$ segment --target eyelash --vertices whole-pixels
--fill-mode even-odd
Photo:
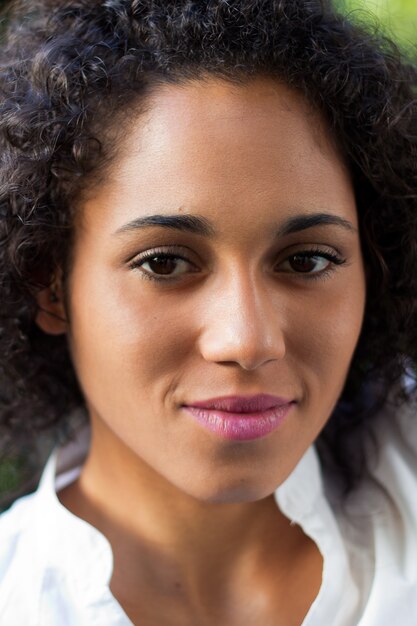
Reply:
[[[313,258],[318,257],[323,258],[329,261],[330,265],[322,271],[307,273],[295,271],[286,273],[292,273],[297,275],[304,280],[322,280],[328,277],[337,267],[345,264],[347,260],[337,254],[329,252],[319,248],[310,248],[306,250],[301,250],[287,257],[284,261],[288,261],[295,257]],[[187,258],[179,254],[177,249],[167,246],[163,250],[155,249],[144,253],[129,264],[129,269],[140,269],[145,262],[156,257],[167,259],[181,260],[187,263],[193,264]],[[164,277],[149,273],[147,270],[141,270],[142,278],[153,282],[164,283],[177,281],[181,277]]]

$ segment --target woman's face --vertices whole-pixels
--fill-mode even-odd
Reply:
[[[127,126],[119,154],[105,179],[84,201],[76,231],[74,261],[69,288],[70,327],[68,333],[74,364],[85,395],[96,437],[94,445],[111,447],[111,443],[154,476],[205,502],[238,502],[256,500],[269,495],[287,477],[328,420],[342,390],[361,328],[365,301],[365,283],[354,195],[350,178],[322,118],[307,105],[300,94],[268,78],[259,78],[239,87],[214,78],[209,81],[159,87],[152,97],[147,112]],[[288,402],[285,419],[269,433],[259,436],[213,432],[197,421],[185,406],[220,396],[248,396],[272,393]]]

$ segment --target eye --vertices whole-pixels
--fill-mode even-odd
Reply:
[[[317,279],[321,275],[328,275],[328,273],[335,269],[335,266],[344,264],[345,260],[335,253],[322,250],[315,250],[307,250],[298,252],[288,257],[281,265],[281,271],[310,275],[317,275]]]
[[[152,273],[159,275],[174,275],[181,274],[187,264],[185,260],[180,258],[166,255],[160,255],[149,258],[148,260],[141,263],[141,267]]]
[[[172,252],[154,250],[145,253],[129,264],[130,269],[137,269],[141,270],[143,277],[152,280],[160,281],[167,280],[197,271],[196,266],[184,257]]]

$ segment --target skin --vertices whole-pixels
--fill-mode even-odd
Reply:
[[[295,90],[261,76],[239,87],[217,79],[157,87],[146,113],[133,119],[103,183],[92,189],[80,208],[69,288],[69,311],[65,311],[61,293],[58,302],[50,302],[48,289],[38,295],[40,304],[51,313],[72,320],[69,324],[40,311],[37,322],[48,333],[67,333],[74,365],[86,398],[92,426],[92,445],[79,479],[58,494],[63,504],[107,535],[115,555],[111,590],[135,624],[231,624],[300,625],[321,584],[322,559],[316,545],[280,512],[272,496],[322,430],[340,396],[361,329],[365,303],[365,278],[353,189],[349,174],[324,120]],[[248,395],[266,392],[294,400],[291,412],[279,428],[261,439],[230,442],[202,428],[180,405],[223,395]],[[123,228],[134,219],[152,215],[198,215],[209,221],[214,233],[211,237],[164,227]],[[146,250],[164,251],[170,245],[188,260],[173,263],[174,279],[155,283],[144,276],[161,267],[153,262],[132,269],[130,263]],[[351,225],[323,224],[273,237],[290,219],[321,213],[342,219]],[[313,249],[317,252],[308,274],[301,272],[292,255]],[[319,255],[333,253],[344,262],[338,266]]]

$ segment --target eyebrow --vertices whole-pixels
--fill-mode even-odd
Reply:
[[[202,216],[194,215],[162,215],[157,214],[148,216],[136,218],[119,228],[115,233],[116,235],[123,233],[151,227],[160,227],[188,232],[210,238],[214,237],[216,232],[211,222]],[[311,228],[324,225],[333,225],[341,227],[352,232],[357,232],[357,229],[346,219],[336,215],[325,213],[313,213],[291,217],[284,221],[275,233],[276,238]]]
[[[278,231],[278,236],[283,236],[318,226],[327,225],[336,225],[352,232],[357,232],[357,230],[353,225],[353,224],[344,218],[336,215],[325,213],[316,213],[312,214],[300,215],[287,219],[281,226]]]
[[[118,234],[134,230],[155,226],[189,232],[207,237],[213,237],[215,234],[215,230],[209,221],[205,217],[194,215],[159,215],[158,214],[137,218],[119,228],[114,234]]]

